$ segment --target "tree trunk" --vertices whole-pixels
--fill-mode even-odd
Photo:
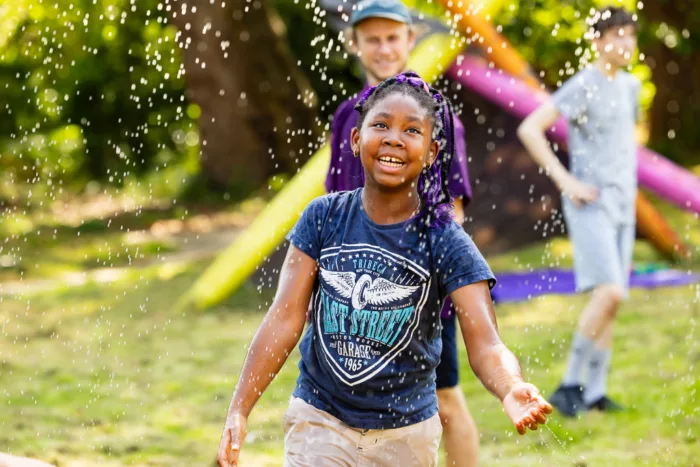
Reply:
[[[652,71],[652,80],[656,87],[656,92],[649,115],[650,146],[666,156],[682,164],[696,164],[700,162],[700,133],[695,129],[700,118],[700,42],[697,35],[700,30],[700,6],[695,2],[688,2],[684,0],[657,0],[644,3],[644,9],[640,12],[647,23],[648,36],[640,37],[640,47],[646,56],[646,62]],[[676,39],[669,41],[654,35],[658,32],[663,34],[662,22],[674,28],[678,34]],[[686,37],[682,34],[685,29]]]
[[[281,171],[293,172],[307,158],[314,134],[315,122],[315,104],[311,90],[298,70],[285,43],[283,22],[261,1],[232,0],[211,4],[209,0],[177,0],[171,13],[172,20],[180,32],[178,41],[182,49],[188,98],[200,106],[201,165],[204,176],[214,185],[233,188],[237,194],[243,195],[258,187],[272,174]]]

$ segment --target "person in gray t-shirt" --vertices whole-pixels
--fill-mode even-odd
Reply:
[[[543,104],[525,119],[518,130],[518,135],[532,156],[547,173],[562,192],[563,211],[574,252],[574,266],[577,290],[592,291],[590,300],[583,311],[574,337],[566,371],[560,386],[549,400],[564,415],[575,416],[579,410],[594,409],[611,412],[622,408],[607,397],[607,377],[611,355],[612,333],[616,312],[627,294],[635,231],[635,204],[637,191],[635,127],[638,111],[639,80],[623,70],[630,62],[636,47],[636,25],[632,16],[621,8],[608,7],[595,14],[593,29],[593,44],[597,57],[590,67],[578,72],[557,91],[549,102]],[[570,173],[559,161],[546,140],[545,133],[563,114],[569,126]],[[585,367],[588,371],[585,386],[581,374]]]

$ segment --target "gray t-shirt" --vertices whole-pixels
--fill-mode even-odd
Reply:
[[[641,84],[638,79],[626,72],[620,70],[612,80],[595,68],[587,68],[577,73],[553,94],[552,101],[561,114],[565,116],[569,125],[569,149],[571,173],[580,181],[594,185],[602,191],[600,201],[616,221],[623,223],[634,223],[637,182],[637,163],[635,133],[635,124],[639,113],[638,98]]]

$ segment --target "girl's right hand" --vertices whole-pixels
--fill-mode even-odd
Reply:
[[[515,426],[520,435],[524,435],[528,428],[532,430],[537,430],[539,424],[545,424],[548,415],[552,413],[552,407],[540,394],[539,390],[532,384],[522,382],[514,385],[504,399],[503,404],[505,411]]]
[[[228,416],[222,436],[217,457],[218,467],[233,467],[238,466],[238,457],[247,432],[247,418],[240,414],[233,414]]]

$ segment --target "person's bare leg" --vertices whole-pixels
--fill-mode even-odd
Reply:
[[[582,409],[600,400],[605,394],[610,357],[613,325],[617,311],[624,297],[624,291],[620,286],[613,284],[603,284],[594,288],[588,303],[581,314],[578,326],[574,334],[565,370],[559,387],[550,397],[550,402],[565,416],[574,416]],[[585,382],[583,376],[588,369]]]
[[[608,302],[608,318],[599,331],[595,330],[596,336],[587,361],[588,369],[583,401],[587,407],[593,407],[607,411],[614,411],[621,410],[620,406],[607,398],[607,382],[611,361],[614,324],[616,315],[624,296],[613,289],[607,296]]]
[[[607,376],[609,371],[614,323],[618,310],[624,299],[624,291],[620,286],[613,284],[604,284],[595,288],[589,301],[580,318],[577,333],[579,342],[587,342],[585,355],[581,352],[571,354],[565,377],[566,382],[578,380],[580,372],[587,366],[587,376],[583,398],[584,405],[590,407],[594,406],[606,397],[607,389]]]
[[[615,322],[614,319],[609,321],[603,328],[601,332],[599,337],[595,341],[595,346],[599,348],[604,348],[608,349],[612,348],[613,332]]]
[[[620,286],[613,284],[604,284],[598,286],[593,290],[591,298],[581,314],[578,327],[578,332],[591,340],[598,342],[604,337],[611,342],[612,336],[612,325],[619,307],[624,299],[624,291]],[[609,334],[604,336],[604,330],[609,327]]]
[[[562,387],[575,387],[582,383],[581,375],[595,346],[607,343],[608,349],[612,338],[612,328],[617,310],[624,296],[623,290],[619,286],[612,284],[605,284],[595,288],[588,303],[581,314],[578,326],[573,338],[572,346],[562,380]]]
[[[446,454],[447,467],[474,467],[478,465],[479,445],[479,434],[475,423],[467,407],[464,396],[459,386],[437,390],[439,414],[443,429],[442,441]]]

